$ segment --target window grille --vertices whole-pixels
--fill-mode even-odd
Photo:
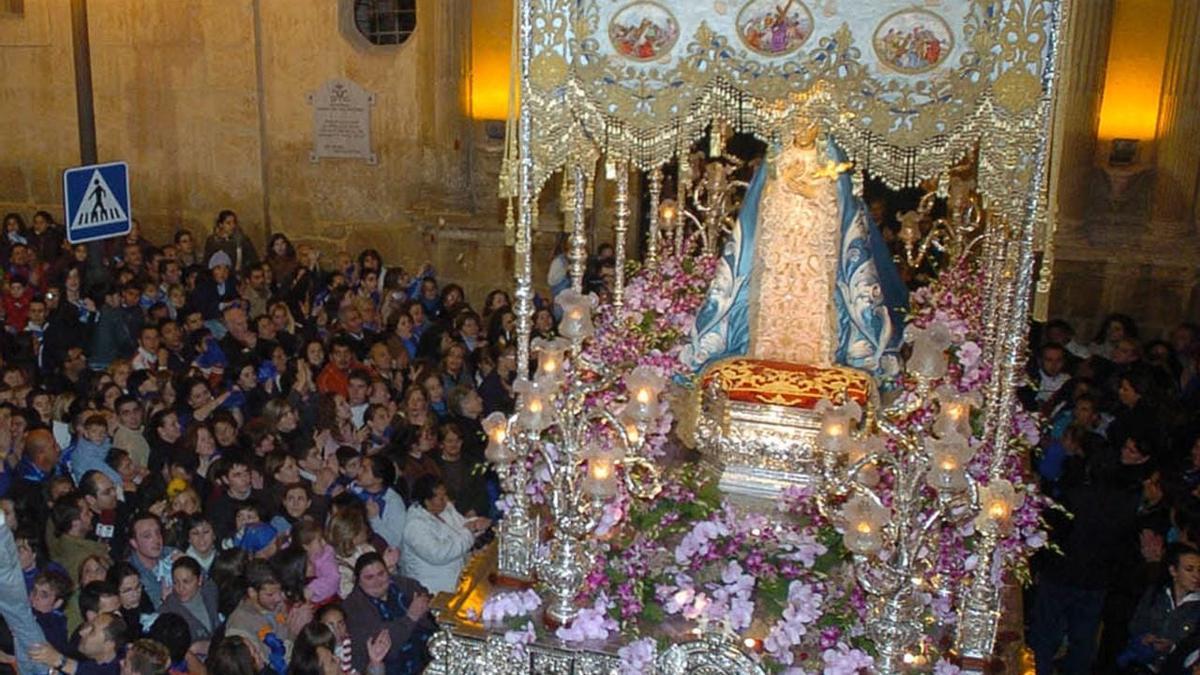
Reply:
[[[357,30],[371,43],[377,45],[398,45],[404,43],[416,28],[416,13],[415,0],[354,0],[354,20]]]

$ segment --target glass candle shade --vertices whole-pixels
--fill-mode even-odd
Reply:
[[[559,325],[559,331],[563,336],[572,340],[580,340],[591,336],[594,332],[594,326],[592,322],[592,313],[596,304],[595,295],[579,293],[570,288],[561,292],[556,296],[555,301],[562,309],[562,315]]]
[[[629,401],[625,409],[625,414],[632,420],[645,423],[656,419],[659,413],[659,396],[666,384],[665,378],[647,366],[639,366],[624,378],[629,397]]]
[[[907,367],[910,371],[927,380],[941,378],[946,374],[948,359],[946,352],[952,341],[949,330],[944,324],[935,323],[923,329],[917,328],[908,328],[907,336],[912,344],[912,352],[908,360]]]
[[[814,411],[821,415],[821,428],[818,434],[817,443],[825,451],[840,456],[849,449],[853,440],[850,434],[862,414],[861,408],[853,399],[841,405],[836,405],[827,400],[821,400],[815,406]]]
[[[884,441],[880,436],[870,436],[863,439],[854,441],[850,444],[846,457],[846,464],[848,469],[869,455],[879,455],[886,449]],[[873,487],[878,484],[880,477],[879,471],[874,463],[866,463],[857,471],[856,480],[864,486]]]
[[[559,382],[563,379],[564,366],[566,359],[566,353],[570,346],[569,341],[561,338],[556,338],[552,340],[545,340],[541,338],[535,338],[531,343],[531,347],[536,355],[537,363],[537,378],[553,382]]]
[[[1006,479],[997,479],[979,489],[980,510],[975,520],[976,530],[998,533],[1006,532],[1011,527],[1013,512],[1020,508],[1024,501],[1024,495],[1016,491],[1014,485]]]
[[[889,521],[889,514],[885,508],[871,499],[862,495],[856,495],[846,502],[841,509],[842,526],[844,531],[843,539],[847,549],[856,554],[869,555],[876,553],[882,548],[884,529]]]
[[[555,383],[540,378],[532,381],[518,381],[513,388],[516,393],[520,395],[520,405],[517,418],[519,424],[530,431],[539,432],[550,426],[554,421],[554,411],[552,405],[552,394],[555,388]]]
[[[660,202],[658,212],[660,227],[665,230],[669,230],[675,225],[675,221],[678,214],[678,207],[675,201],[671,199],[665,199]]]
[[[490,462],[496,465],[506,464],[514,458],[508,443],[507,419],[501,412],[494,412],[486,417],[481,424],[488,438],[488,443],[485,449],[485,458]]]
[[[617,485],[616,462],[613,454],[606,452],[594,452],[587,459],[587,472],[582,484],[582,488],[585,493],[596,498],[606,498],[614,496],[617,491]]]
[[[971,433],[970,416],[973,408],[979,406],[979,398],[975,393],[965,394],[957,392],[954,388],[945,385],[940,387],[934,392],[934,397],[939,401],[939,413],[933,428],[935,434],[943,436],[952,431],[968,437]]]
[[[965,436],[953,431],[940,438],[926,438],[926,446],[930,459],[930,464],[926,479],[929,486],[941,491],[957,492],[967,488],[966,468],[973,454]]]

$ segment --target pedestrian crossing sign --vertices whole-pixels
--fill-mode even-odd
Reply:
[[[65,208],[68,240],[72,245],[127,234],[131,229],[130,196],[128,173],[128,166],[126,162],[107,163],[77,167],[66,170],[63,175]]]

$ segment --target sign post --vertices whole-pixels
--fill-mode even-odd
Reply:
[[[69,241],[72,245],[128,234],[131,228],[130,193],[127,162],[113,162],[76,167],[64,171],[63,180],[67,235]]]

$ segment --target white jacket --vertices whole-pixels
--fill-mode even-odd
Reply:
[[[401,561],[404,575],[414,578],[434,594],[440,591],[451,592],[455,590],[463,565],[474,543],[475,537],[465,526],[466,518],[457,511],[453,504],[449,503],[439,516],[431,515],[421,504],[414,504],[410,507],[404,533],[404,543]]]
[[[378,517],[369,518],[369,524],[373,531],[385,540],[390,547],[401,548],[403,542],[407,517],[407,508],[402,498],[396,491],[389,487],[385,492],[383,509]]]

